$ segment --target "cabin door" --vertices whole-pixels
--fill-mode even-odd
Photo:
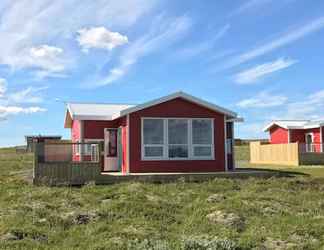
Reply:
[[[313,135],[312,133],[308,133],[305,135],[306,139],[305,137],[306,145],[306,152],[314,152]]]
[[[106,128],[104,132],[104,145],[105,143],[104,151],[105,155],[104,158],[104,171],[120,171],[120,169],[119,152],[120,152],[119,147],[120,146],[118,142],[119,140],[118,135],[119,137],[118,129],[114,128]]]

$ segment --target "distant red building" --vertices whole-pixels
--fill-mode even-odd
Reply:
[[[65,128],[70,128],[72,142],[104,142],[103,163],[103,171],[119,171],[125,173],[163,172],[209,172],[234,170],[234,154],[233,150],[234,138],[234,122],[240,120],[234,112],[192,96],[182,92],[178,92],[140,105],[68,103],[65,120]],[[72,153],[75,161],[79,156],[78,148]]]
[[[264,130],[265,132],[269,132],[270,136],[270,144],[280,144],[293,143],[297,142],[305,146],[305,151],[316,152],[323,152],[324,132],[323,134],[324,121],[297,120],[278,120],[270,123]]]

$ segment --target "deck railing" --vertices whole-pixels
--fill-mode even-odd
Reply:
[[[86,143],[75,143],[59,142],[54,143],[36,143],[35,157],[39,160],[37,161],[43,163],[64,162],[99,162],[101,153],[100,150],[100,144],[96,142]]]
[[[302,153],[324,153],[324,144],[314,143],[310,144],[300,143],[299,146],[299,152]]]
[[[37,143],[35,147],[34,174],[34,183],[39,184],[41,183],[51,185],[56,185],[60,184],[65,185],[79,185],[96,180],[101,171],[102,159],[102,145],[97,142],[78,143],[57,142],[53,143]]]

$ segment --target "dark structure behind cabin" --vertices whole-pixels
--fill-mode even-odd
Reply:
[[[33,135],[27,135],[29,136],[25,136],[25,139],[27,144],[26,151],[29,152],[34,152],[35,147],[35,143],[44,142],[48,142],[61,140],[62,136],[51,136]]]

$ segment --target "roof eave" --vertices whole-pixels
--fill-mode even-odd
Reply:
[[[237,113],[211,103],[198,98],[190,95],[183,92],[177,92],[172,94],[147,102],[121,111],[120,114],[122,116],[138,111],[143,109],[163,103],[176,98],[182,98],[192,102],[196,104],[212,110],[226,115],[232,118],[237,118]]]

